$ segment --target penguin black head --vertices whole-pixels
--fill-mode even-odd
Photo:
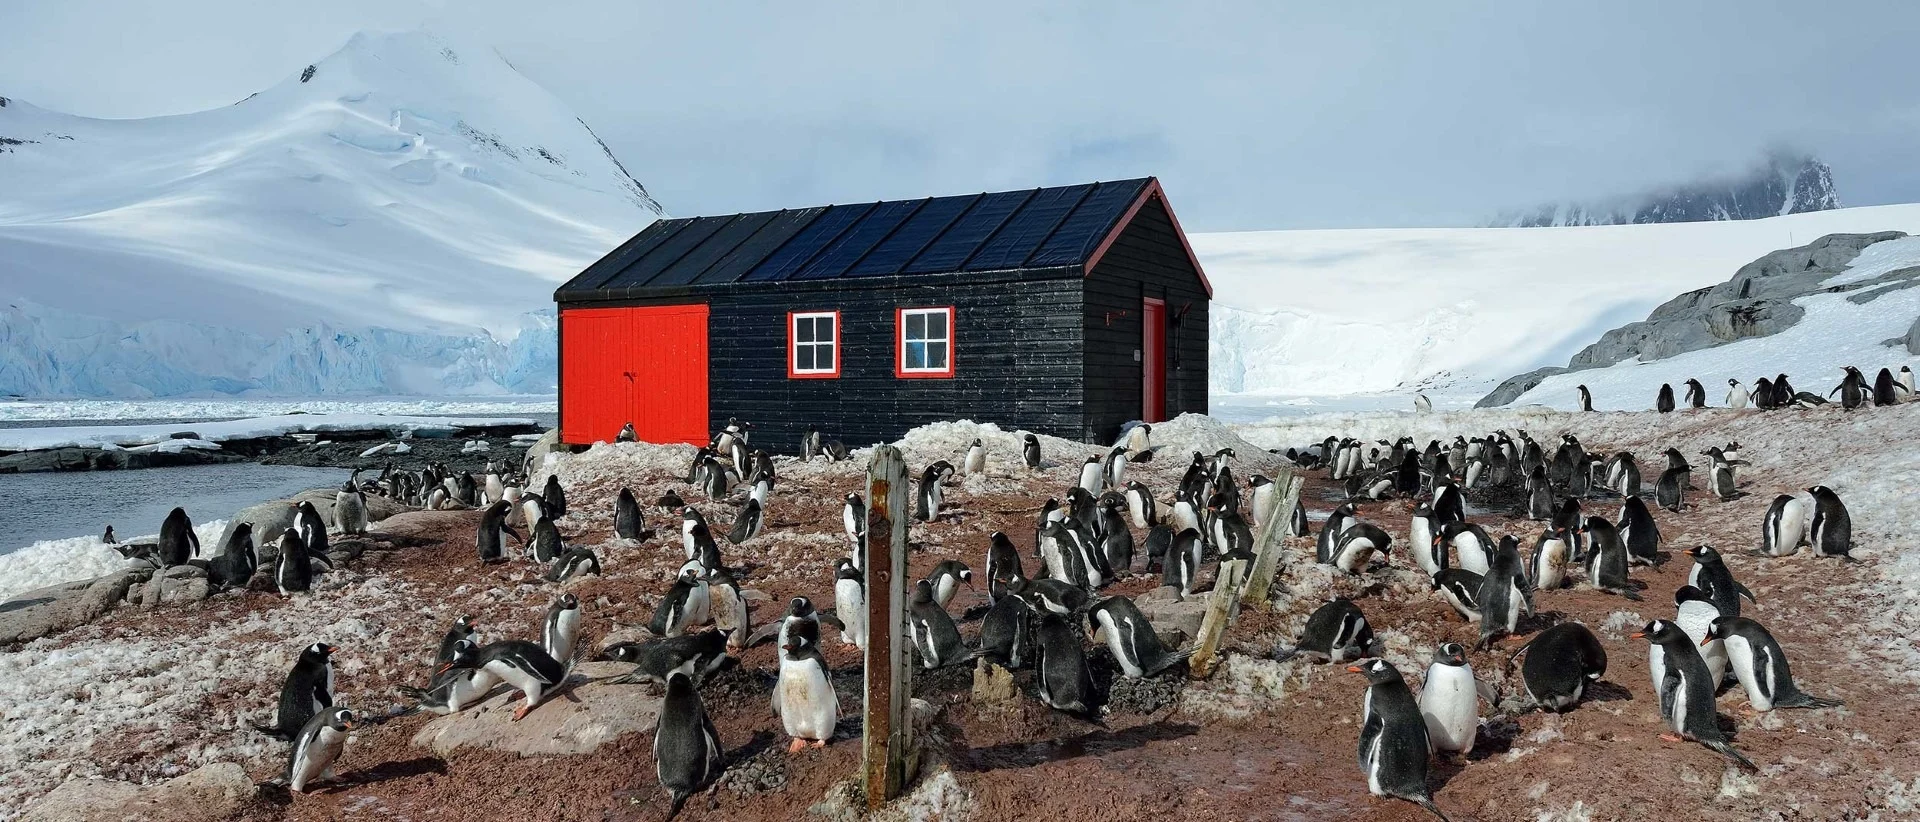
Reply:
[[[564,593],[558,599],[558,605],[563,610],[572,610],[579,607],[579,602],[577,596],[572,593]]]
[[[912,595],[912,602],[916,604],[930,603],[933,602],[932,586],[930,582],[924,579],[916,582],[914,591]]]
[[[1703,544],[1685,550],[1686,555],[1703,564],[1720,561],[1720,554],[1709,545]]]
[[[1370,684],[1383,684],[1402,680],[1402,675],[1394,666],[1383,659],[1375,658],[1361,661],[1357,664],[1348,667],[1348,671],[1365,675]]]
[[[609,646],[601,651],[595,658],[599,661],[635,662],[639,659],[641,647],[639,643],[623,642]]]
[[[1726,383],[1731,387],[1739,387],[1740,384],[1738,380],[1733,378],[1729,378]]]
[[[971,443],[971,446],[982,446],[982,438],[974,438]]]
[[[1685,634],[1673,623],[1665,620],[1655,619],[1647,624],[1642,631],[1632,635],[1633,638],[1642,638],[1654,643],[1660,643],[1672,640],[1677,637],[1685,640]]]
[[[1700,644],[1704,646],[1713,640],[1724,640],[1735,634],[1735,621],[1741,618],[1721,616],[1712,620]]]
[[[1434,657],[1434,663],[1452,666],[1458,666],[1465,665],[1467,661],[1465,647],[1458,643],[1443,643],[1437,648]]]
[[[1674,604],[1678,606],[1690,601],[1698,601],[1711,602],[1710,598],[1698,587],[1691,585],[1686,585],[1676,589],[1674,596]]]
[[[800,597],[794,597],[790,602],[790,616],[797,618],[804,618],[810,615],[814,609],[809,599],[802,596]]]
[[[337,731],[347,731],[353,729],[357,720],[357,716],[352,710],[344,708],[334,708],[329,715],[327,725]]]
[[[463,631],[470,633],[475,631],[474,617],[470,615],[462,615],[455,620],[455,627]]]
[[[303,650],[302,657],[314,659],[320,661],[326,661],[334,649],[333,647],[325,643],[314,643]]]

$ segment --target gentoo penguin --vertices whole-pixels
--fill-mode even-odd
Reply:
[[[1771,381],[1764,376],[1756,379],[1754,388],[1752,392],[1752,400],[1756,408],[1760,410],[1773,410],[1778,407],[1775,402],[1775,389]]]
[[[1357,574],[1366,569],[1376,550],[1384,559],[1388,554],[1392,538],[1378,527],[1366,522],[1357,522],[1346,530],[1340,537],[1336,549],[1333,563],[1337,568],[1350,574]]]
[[[1723,643],[1709,636],[1710,627],[1722,614],[1702,590],[1692,585],[1685,585],[1675,590],[1674,598],[1676,613],[1674,621],[1688,636],[1690,640],[1699,644],[1699,652],[1707,668],[1710,680],[1718,686],[1723,680],[1728,670],[1728,657]],[[1663,650],[1656,644],[1650,647],[1649,665],[1654,689],[1657,694],[1664,675]]]
[[[1511,535],[1503,538],[1498,548],[1494,551],[1488,572],[1484,575],[1481,587],[1475,599],[1482,616],[1477,648],[1489,647],[1497,634],[1515,634],[1521,613],[1533,615],[1532,589],[1527,580],[1524,564],[1519,554],[1517,542]]]
[[[477,533],[477,547],[479,560],[486,564],[504,562],[506,558],[505,552],[506,538],[509,534],[524,545],[526,540],[518,534],[506,520],[512,504],[501,501],[488,506],[483,515]]]
[[[1347,668],[1352,672],[1364,674],[1369,684],[1363,702],[1359,743],[1359,762],[1367,781],[1369,792],[1376,796],[1402,799],[1419,805],[1444,821],[1448,818],[1433,802],[1427,787],[1428,760],[1431,750],[1426,722],[1412,693],[1397,668],[1383,659],[1371,659]]]
[[[417,701],[419,710],[445,715],[465,710],[481,701],[498,681],[494,676],[471,667],[477,655],[477,645],[471,639],[462,639],[455,642],[445,653],[444,660],[435,666],[435,673],[426,689],[399,685],[398,692]]]
[[[1695,378],[1688,378],[1685,382],[1686,387],[1685,400],[1689,408],[1698,409],[1706,407],[1706,399],[1704,386]]]
[[[841,634],[843,643],[865,650],[867,639],[866,623],[867,609],[865,594],[864,575],[851,561],[843,557],[836,562],[835,594],[835,612],[842,623]]]
[[[661,512],[670,516],[680,514],[687,505],[683,498],[674,489],[670,489],[655,502]]]
[[[1034,611],[1022,594],[1027,590],[1027,583],[1017,572],[1006,581],[1004,593],[996,600],[983,618],[979,639],[979,648],[974,653],[975,658],[984,658],[996,664],[1012,669],[1020,668],[1029,657],[1029,628]]]
[[[1408,552],[1418,568],[1429,577],[1443,569],[1442,561],[1447,553],[1436,549],[1435,536],[1440,529],[1430,507],[1423,503],[1417,503],[1413,508],[1409,534]]]
[[[739,577],[734,570],[719,565],[709,566],[706,577],[710,614],[715,627],[727,633],[731,647],[744,648],[751,631],[749,604],[739,586]]]
[[[1525,484],[1526,500],[1525,517],[1535,520],[1544,520],[1552,517],[1554,512],[1553,497],[1553,487],[1546,469],[1542,467],[1537,467],[1526,476]]]
[[[625,683],[651,683],[665,686],[668,674],[691,662],[690,672],[696,681],[701,681],[722,668],[730,658],[727,651],[731,643],[731,634],[717,629],[639,643],[627,642],[616,643],[601,650],[594,658],[599,661],[627,662],[636,665],[635,670],[610,681]]]
[[[1607,656],[1598,638],[1584,625],[1570,621],[1560,623],[1541,631],[1515,651],[1506,664],[1510,670],[1513,659],[1523,654],[1527,657],[1522,666],[1522,681],[1530,699],[1539,707],[1547,711],[1564,712],[1579,702],[1587,685],[1603,676],[1607,668]]]
[[[1037,617],[1034,630],[1035,660],[1039,696],[1044,703],[1054,709],[1092,719],[1098,710],[1095,700],[1097,696],[1086,661],[1083,643],[1084,634],[1074,618],[1043,610]]]
[[[1608,472],[1610,488],[1624,497],[1638,497],[1642,492],[1642,476],[1636,460],[1630,453],[1622,451],[1616,454],[1611,459],[1612,465]]]
[[[1176,533],[1186,530],[1199,530],[1200,526],[1198,508],[1194,501],[1184,488],[1176,492],[1173,504],[1171,508],[1171,523]]]
[[[553,601],[546,613],[543,627],[541,647],[556,661],[564,667],[570,667],[581,626],[581,612],[579,600],[573,593],[564,593]]]
[[[1082,464],[1078,480],[1078,486],[1090,495],[1096,496],[1103,490],[1102,486],[1105,476],[1105,471],[1099,456],[1090,454]]]
[[[1729,389],[1725,399],[1726,406],[1731,409],[1746,409],[1749,399],[1749,393],[1739,380],[1730,378],[1728,381]]]
[[[461,641],[474,642],[477,648],[477,630],[473,622],[473,617],[464,615],[458,617],[443,637],[435,656],[434,664],[436,668],[451,660],[456,646]]]
[[[1084,612],[1091,599],[1085,589],[1057,579],[1040,579],[1025,582],[1024,594],[1036,612],[1043,611],[1076,617]]]
[[[1589,389],[1586,385],[1582,384],[1577,386],[1580,406],[1579,410],[1583,412],[1592,412],[1594,409],[1592,403],[1591,393]]]
[[[614,512],[614,535],[617,539],[640,540],[642,532],[645,526],[643,514],[631,490],[626,488],[621,488],[616,500]]]
[[[1693,641],[1676,625],[1669,621],[1655,619],[1633,636],[1661,646],[1663,675],[1658,690],[1657,705],[1663,718],[1674,733],[1662,735],[1673,742],[1683,738],[1695,740],[1712,749],[1749,771],[1758,771],[1757,766],[1733,748],[1730,741],[1719,727],[1715,709],[1715,695],[1718,683],[1711,680],[1708,670]]]
[[[1628,563],[1627,553],[1613,524],[1600,517],[1588,517],[1582,528],[1582,534],[1589,546],[1585,576],[1587,583],[1596,589],[1619,595],[1631,600],[1639,600],[1640,596],[1630,585],[1628,578]]]
[[[1087,566],[1064,522],[1047,523],[1038,536],[1043,570],[1046,577],[1059,580],[1084,588],[1092,587]]]
[[[1029,469],[1039,469],[1041,462],[1041,450],[1037,436],[1031,433],[1024,434],[1022,453],[1025,466]]]
[[[923,668],[932,669],[963,660],[969,656],[952,617],[935,601],[933,587],[927,580],[917,582],[910,601],[908,619],[913,641]]]
[[[274,570],[276,588],[283,596],[310,590],[313,577],[313,570],[306,546],[295,529],[289,528],[282,532],[279,542],[279,551]]]
[[[1442,474],[1435,477],[1434,482],[1433,498],[1431,505],[1437,519],[1442,525],[1466,521],[1463,491],[1453,480],[1451,476]]]
[[[1450,522],[1443,526],[1437,536],[1439,543],[1434,550],[1441,557],[1439,564],[1444,567],[1457,567],[1479,574],[1484,574],[1488,571],[1495,544],[1482,526],[1465,522]]]
[[[787,752],[797,753],[810,743],[817,748],[825,746],[832,737],[839,717],[838,697],[830,681],[830,671],[815,642],[809,642],[797,635],[792,635],[782,644],[778,677],[773,698],[773,708],[781,717],[785,731],[792,739]]]
[[[1665,470],[1659,478],[1656,488],[1656,501],[1662,508],[1671,512],[1680,512],[1685,505],[1684,493],[1690,482],[1690,470],[1676,467]]]
[[[1483,618],[1478,598],[1485,583],[1484,575],[1459,568],[1445,568],[1431,577],[1432,589],[1439,591],[1444,599],[1460,616],[1464,622],[1477,622]]]
[[[632,422],[626,422],[618,433],[615,440],[617,442],[637,442],[637,433]]]
[[[716,500],[726,497],[737,478],[735,471],[723,463],[715,456],[709,456],[703,461],[698,485],[708,498]],[[748,465],[743,446],[736,439],[735,451],[737,452],[735,465],[742,466]]]
[[[1125,500],[1134,528],[1151,528],[1158,524],[1155,500],[1146,486],[1137,481],[1129,481],[1125,487]],[[1256,475],[1255,506],[1258,511],[1261,478]]]
[[[996,531],[991,534],[986,567],[988,591],[990,600],[996,602],[1007,596],[1006,585],[1013,577],[1024,576],[1018,551],[1011,541],[1003,532]]]
[[[1332,564],[1336,555],[1339,542],[1344,531],[1355,514],[1355,507],[1350,503],[1344,503],[1331,512],[1324,522],[1316,543],[1316,560],[1323,564]],[[1178,517],[1176,517],[1176,527],[1178,527]]]
[[[243,521],[235,526],[220,554],[208,566],[209,578],[220,589],[245,587],[259,568],[259,557],[252,535],[252,525]]]
[[[540,704],[553,688],[561,684],[566,678],[566,668],[538,645],[520,640],[503,640],[485,646],[465,665],[490,674],[524,694],[523,705],[514,712],[513,720],[518,721]],[[443,672],[460,668],[463,664],[458,659],[443,668]]]
[[[864,546],[869,527],[866,506],[862,497],[857,493],[850,492],[843,498],[842,517],[843,527],[849,546],[856,549]],[[852,556],[856,568],[864,567],[860,556]],[[864,553],[856,550],[855,553]]]
[[[1114,596],[1103,600],[1088,610],[1088,618],[1091,625],[1104,630],[1107,644],[1125,677],[1132,679],[1155,676],[1191,655],[1192,649],[1182,653],[1170,653],[1162,645],[1150,622],[1126,596]]]
[[[333,708],[316,714],[303,725],[295,736],[286,776],[289,789],[296,793],[304,793],[310,784],[335,778],[333,767],[340,755],[356,720],[354,712],[345,708]]]
[[[176,507],[170,511],[161,525],[157,554],[163,569],[185,564],[199,554],[199,541],[190,519],[183,508]]]
[[[549,518],[548,508],[543,497],[538,493],[507,493],[502,498],[513,505],[520,515],[520,519],[530,532],[540,522]]]
[[[802,461],[810,461],[822,452],[822,438],[817,426],[810,423],[801,438]]]
[[[1824,708],[1842,706],[1842,701],[1811,696],[1799,690],[1793,680],[1785,654],[1771,634],[1757,621],[1740,617],[1720,617],[1710,624],[1707,641],[1716,641],[1724,645],[1729,666],[1747,694],[1750,705],[1757,711],[1769,711],[1775,708]]]
[[[1734,499],[1739,496],[1735,473],[1736,462],[1728,458],[1720,448],[1713,447],[1701,452],[1710,458],[1709,473],[1709,488],[1717,498],[1723,501]]]
[[[985,473],[986,467],[986,451],[980,438],[974,438],[963,460],[964,473],[971,475],[981,475]]]
[[[357,468],[350,477],[336,493],[333,512],[336,526],[344,535],[364,535],[368,527],[369,519],[365,496],[358,483],[359,470]]]
[[[1276,648],[1275,659],[1282,661],[1298,656],[1319,663],[1338,663],[1367,656],[1374,641],[1374,635],[1364,615],[1354,603],[1343,597],[1335,597],[1320,606],[1311,614],[1299,639],[1293,648]]]
[[[1622,507],[1619,521],[1616,526],[1618,536],[1625,547],[1629,564],[1650,566],[1657,563],[1661,539],[1658,527],[1642,500],[1637,497],[1627,497]]]
[[[1125,498],[1120,495],[1110,491],[1103,496],[1098,515],[1099,528],[1098,551],[1103,557],[1109,571],[1116,575],[1130,572],[1133,563],[1134,543],[1132,532],[1120,510]]]
[[[1688,584],[1697,587],[1715,606],[1721,615],[1731,617],[1740,616],[1740,597],[1744,596],[1750,601],[1758,602],[1747,588],[1735,580],[1720,554],[1709,545],[1703,544],[1687,550],[1686,554],[1695,561],[1689,572]]]
[[[1879,371],[1873,384],[1872,397],[1875,406],[1888,406],[1897,404],[1902,401],[1899,395],[1901,388],[1895,379],[1891,370],[1883,367]]]
[[[923,470],[916,490],[914,512],[915,518],[925,522],[932,522],[938,520],[942,514],[943,494],[942,481],[953,473],[952,465],[941,459],[933,463]]]
[[[694,600],[698,590],[705,583],[700,579],[701,573],[696,568],[683,567],[672,586],[656,605],[648,629],[657,636],[667,637],[681,635],[689,625],[697,624],[695,610],[697,604]]]
[[[736,545],[746,543],[762,532],[764,522],[762,505],[758,500],[749,498],[742,507],[727,535],[730,542]]]
[[[1907,401],[1912,401],[1916,394],[1915,378],[1911,367],[1903,365],[1897,377],[1897,381],[1904,390],[1902,393]]]
[[[1309,535],[1309,522],[1303,502],[1296,502],[1289,524],[1288,536],[1299,537],[1305,537]]]
[[[1421,690],[1419,705],[1434,752],[1465,755],[1473,748],[1479,727],[1479,685],[1466,658],[1466,648],[1457,643],[1444,643],[1436,649]]]
[[[1202,540],[1198,529],[1188,528],[1175,535],[1164,560],[1162,587],[1175,587],[1182,599],[1192,594],[1199,566],[1202,549]]]
[[[1423,392],[1417,392],[1414,396],[1414,404],[1416,413],[1426,414],[1432,412],[1432,405],[1430,400]]]
[[[566,494],[556,474],[550,474],[547,479],[540,495],[546,504],[548,516],[555,519],[564,518],[567,512]]]
[[[1807,539],[1806,535],[1809,506],[1807,502],[1791,495],[1782,494],[1777,496],[1770,506],[1763,520],[1761,554],[1773,557],[1791,556]]]
[[[1850,411],[1860,407],[1871,399],[1872,389],[1866,382],[1864,375],[1855,366],[1845,366],[1843,380],[1836,388],[1829,392],[1827,398],[1839,393],[1843,409]]]
[[[1673,411],[1675,407],[1674,391],[1670,383],[1663,383],[1658,392],[1656,400],[1656,410],[1661,413],[1668,413]]]
[[[1570,533],[1565,527],[1553,526],[1544,530],[1536,541],[1529,566],[1531,573],[1531,583],[1536,590],[1555,590],[1570,584],[1565,571],[1572,560],[1572,550]]]
[[[1128,452],[1136,455],[1135,459],[1138,460],[1140,455],[1146,454],[1152,450],[1151,439],[1152,425],[1143,422],[1130,429],[1126,438],[1125,445]]]
[[[972,586],[972,573],[965,563],[950,559],[938,563],[927,578],[932,587],[933,601],[942,608],[947,607],[960,585]]]
[[[690,660],[685,667],[671,672],[667,675],[666,694],[660,706],[653,745],[658,780],[671,799],[667,817],[670,821],[681,810],[687,798],[717,777],[722,769],[723,749],[714,726],[704,709],[699,693],[688,669],[693,665]]]
[[[275,723],[271,725],[254,725],[255,729],[279,739],[292,739],[315,716],[323,713],[333,705],[334,674],[330,656],[333,648],[325,643],[315,643],[303,649],[283,682],[278,702]]]
[[[481,485],[483,495],[480,500],[483,504],[488,504],[505,499],[505,483],[500,474],[500,470],[495,462],[489,461],[486,466],[486,472]]]
[[[602,569],[596,553],[590,548],[585,546],[568,546],[559,555],[543,576],[547,581],[559,583],[567,582],[579,577],[589,575],[602,576]]]
[[[1252,560],[1254,556],[1253,536],[1251,529],[1243,518],[1225,502],[1222,494],[1215,494],[1215,504],[1209,506],[1209,518],[1214,544],[1222,559],[1241,559]],[[1385,543],[1378,543],[1373,547],[1385,552]],[[1353,529],[1349,529],[1342,537],[1351,537]],[[1364,559],[1359,562],[1364,567]]]
[[[1845,505],[1833,490],[1823,485],[1816,485],[1808,489],[1814,500],[1814,513],[1808,529],[1809,541],[1819,557],[1841,557],[1851,561],[1850,551],[1852,547],[1851,524],[1850,513]]]
[[[1104,464],[1102,482],[1103,489],[1118,489],[1124,487],[1125,469],[1128,462],[1127,457],[1127,448],[1123,445],[1118,445],[1110,450]]]
[[[548,518],[541,518],[533,526],[530,533],[531,538],[529,547],[531,558],[537,562],[547,564],[558,558],[566,549],[562,538],[552,520]]]
[[[102,537],[102,542],[109,545],[119,544],[115,536],[113,526],[108,524]]]

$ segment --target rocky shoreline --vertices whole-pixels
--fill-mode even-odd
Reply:
[[[269,465],[345,468],[376,467],[393,460],[444,462],[453,471],[483,472],[487,462],[511,453],[513,459],[547,429],[533,423],[454,425],[439,430],[397,430],[391,426],[206,440],[187,423],[149,443],[127,446],[74,445],[0,452],[0,473],[23,473],[114,470],[223,464],[251,461]]]

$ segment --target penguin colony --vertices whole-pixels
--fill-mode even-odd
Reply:
[[[1694,562],[1686,585],[1673,592],[1674,615],[1643,626],[1652,677],[1646,701],[1678,739],[1698,742],[1746,769],[1755,767],[1714,720],[1717,696],[1738,687],[1754,710],[1831,708],[1841,704],[1800,690],[1782,647],[1750,611],[1758,603],[1734,573],[1746,556],[1789,557],[1801,551],[1851,561],[1851,524],[1843,501],[1824,485],[1776,498],[1764,517],[1760,545],[1735,562],[1709,544],[1665,553],[1632,453],[1590,453],[1569,433],[1548,448],[1522,430],[1416,446],[1410,437],[1373,444],[1335,437],[1283,455],[1302,470],[1324,471],[1348,496],[1314,534],[1304,506],[1278,512],[1273,482],[1255,473],[1244,486],[1234,477],[1232,449],[1193,454],[1169,500],[1126,476],[1127,465],[1154,459],[1150,425],[1138,425],[1104,456],[1087,457],[1072,485],[1040,506],[1027,551],[1002,531],[981,537],[988,604],[970,646],[948,608],[959,587],[975,587],[974,572],[964,561],[945,560],[911,586],[907,638],[916,665],[926,670],[981,661],[1034,672],[1038,700],[1052,710],[1098,723],[1103,702],[1086,662],[1093,631],[1127,679],[1155,677],[1182,665],[1193,649],[1169,649],[1131,598],[1101,592],[1122,576],[1149,574],[1184,596],[1196,593],[1205,562],[1252,557],[1254,527],[1279,527],[1315,542],[1310,560],[1357,578],[1377,573],[1400,552],[1430,580],[1435,604],[1478,627],[1478,642],[1439,644],[1418,690],[1385,658],[1360,601],[1332,598],[1312,613],[1299,640],[1275,655],[1343,665],[1363,677],[1358,743],[1361,777],[1376,796],[1408,800],[1445,819],[1426,785],[1430,759],[1473,751],[1487,704],[1551,711],[1574,710],[1607,668],[1607,652],[1593,631],[1571,620],[1544,626],[1536,607],[1563,589],[1582,585],[1632,600],[1643,597],[1631,570],[1679,553]],[[829,744],[843,715],[822,642],[865,648],[866,505],[857,490],[842,498],[842,555],[820,588],[832,592],[830,609],[795,596],[776,619],[753,625],[750,560],[729,564],[705,513],[675,490],[652,502],[680,566],[646,626],[655,639],[614,644],[590,654],[578,646],[584,606],[572,593],[559,594],[526,638],[483,638],[471,618],[458,618],[439,641],[425,684],[404,689],[420,710],[444,715],[472,707],[502,686],[522,694],[517,721],[554,696],[582,656],[634,665],[619,681],[652,683],[666,694],[654,741],[658,780],[675,813],[723,772],[727,751],[703,705],[700,686],[746,648],[774,642],[778,663],[771,705],[793,753]],[[425,508],[482,508],[475,543],[478,564],[534,562],[552,583],[601,572],[592,550],[565,542],[566,491],[553,476],[537,494],[522,488],[526,477],[490,466],[485,480],[387,468],[376,482],[348,481],[336,497],[331,524],[305,504],[284,536],[276,584],[283,596],[301,593],[324,567],[327,534],[365,534],[365,494],[384,494]],[[359,715],[334,701],[333,648],[321,642],[301,651],[283,686],[273,722],[255,728],[292,744],[284,781],[295,792],[328,780]],[[764,533],[778,480],[773,456],[751,445],[751,424],[732,420],[692,457],[683,478],[687,496],[738,509],[722,536],[735,554]],[[988,453],[977,439],[965,451],[917,471],[911,514],[922,522],[949,516],[945,487],[959,473],[984,473]],[[1516,514],[1543,524],[1539,533],[1494,535],[1466,518],[1467,498],[1521,500]],[[1668,514],[1685,514],[1694,466],[1674,448],[1643,464],[1665,466],[1653,496]],[[1359,515],[1360,504],[1394,498],[1415,500],[1404,552],[1387,530]],[[194,562],[200,550],[184,511],[176,509],[162,527],[161,564]],[[1469,658],[1512,636],[1515,645],[1498,653],[1522,691],[1502,696],[1476,676]],[[612,518],[615,538],[645,543],[656,536],[636,495],[621,488]],[[1704,451],[1711,496],[1737,496],[1738,443]],[[213,561],[244,583],[259,560],[243,527]],[[1044,465],[1037,438],[1029,433],[1020,454],[998,457],[1031,470]],[[844,445],[821,446],[810,429],[813,455],[842,460]],[[1137,552],[1129,526],[1148,531]]]
[[[1750,388],[1735,377],[1726,381],[1728,388],[1723,401],[1724,407],[1737,410],[1751,407],[1764,411],[1792,408],[1817,408],[1837,400],[1845,410],[1896,405],[1913,401],[1915,397],[1915,378],[1910,366],[1902,366],[1897,372],[1883,366],[1870,383],[1858,366],[1843,366],[1841,382],[1824,395],[1796,390],[1784,372],[1770,379],[1764,376],[1755,379]],[[1685,408],[1698,409],[1709,407],[1706,389],[1697,379],[1689,378],[1683,383]],[[1677,409],[1673,384],[1661,384],[1656,394],[1654,408],[1661,413],[1671,413]],[[1594,410],[1590,391],[1585,384],[1576,386],[1579,410],[1590,412]],[[1416,398],[1417,408],[1424,398]]]

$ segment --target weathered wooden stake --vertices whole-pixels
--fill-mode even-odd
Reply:
[[[869,810],[876,810],[903,791],[912,727],[906,715],[911,678],[907,645],[906,605],[908,496],[907,470],[904,458],[896,447],[883,445],[875,448],[869,467],[868,547],[865,567],[868,628],[865,667],[864,726],[862,744],[864,784]]]
[[[1276,482],[1281,483],[1274,511],[1265,512],[1256,546],[1256,556],[1242,596],[1243,602],[1256,605],[1269,602],[1273,582],[1291,525],[1293,509],[1297,506],[1304,481],[1296,472],[1283,469]]]
[[[1246,574],[1248,563],[1245,559],[1223,560],[1219,565],[1214,588],[1210,594],[1194,652],[1189,661],[1191,677],[1197,679],[1209,676],[1218,662],[1218,651],[1233,608],[1238,598],[1237,594]]]

